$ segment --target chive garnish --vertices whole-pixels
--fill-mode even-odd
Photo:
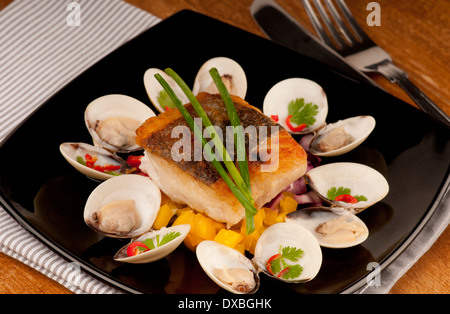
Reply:
[[[219,136],[215,132],[214,128],[212,127],[213,134],[210,134],[217,149],[222,152],[223,160],[235,182],[230,177],[217,159],[209,149],[205,150],[209,158],[221,177],[229,187],[232,192],[244,207],[246,215],[246,233],[249,234],[254,231],[254,221],[253,216],[258,212],[254,206],[252,197],[249,188],[242,178],[236,167],[232,162]],[[208,145],[206,140],[203,136],[201,131],[190,114],[181,102],[167,82],[158,73],[155,77],[173,101],[180,112],[190,127],[197,139],[202,143],[202,147]],[[181,88],[191,102],[198,115],[202,118],[202,122],[207,126],[212,124],[198,101],[189,88],[179,76],[172,69],[167,69],[164,71],[173,78]]]
[[[209,72],[224,102],[228,115],[231,124],[233,128],[234,140],[236,148],[238,159],[238,163],[241,175],[251,195],[251,187],[249,171],[247,158],[245,144],[245,139],[241,122],[237,113],[236,108],[227,89],[222,80],[217,68],[211,68]],[[251,218],[246,216],[246,222],[250,223]]]

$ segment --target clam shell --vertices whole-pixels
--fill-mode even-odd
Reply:
[[[322,247],[335,248],[345,248],[355,246],[365,241],[368,237],[369,231],[364,222],[355,215],[349,212],[348,210],[339,208],[317,207],[310,208],[305,208],[289,213],[285,218],[286,223],[293,223],[301,225],[311,232],[316,238]],[[346,221],[349,222],[355,223],[363,229],[362,233],[357,238],[347,241],[334,241],[330,242],[321,233],[317,232],[317,229],[321,224],[340,217],[345,217]]]
[[[174,226],[168,228],[164,227],[160,230],[156,230],[146,233],[135,239],[128,244],[121,248],[114,256],[114,260],[122,262],[137,264],[147,263],[159,260],[165,257],[174,251],[183,241],[189,232],[191,227],[189,224],[182,224]],[[127,256],[126,251],[128,247],[132,242],[139,241],[143,241],[149,238],[153,238],[154,240],[157,236],[161,237],[170,232],[178,232],[181,234],[179,236],[167,243],[163,245],[142,253],[134,256]]]
[[[156,115],[147,105],[132,97],[118,94],[110,94],[97,98],[88,105],[85,111],[85,124],[93,140],[94,145],[102,147],[113,152],[119,152],[126,153],[143,149],[134,142],[120,147],[114,145],[103,140],[96,131],[98,123],[112,117],[127,117],[138,121],[140,126],[146,119]]]
[[[101,165],[107,164],[121,166],[122,168],[114,172],[122,173],[126,173],[126,170],[131,168],[123,159],[107,150],[100,147],[96,147],[92,145],[83,143],[77,143],[67,142],[61,144],[59,148],[61,153],[66,160],[76,169],[80,172],[91,178],[99,180],[106,180],[115,177],[114,175],[106,173],[101,172],[88,167],[82,164],[77,161],[77,157],[79,156],[84,158],[85,154],[95,155],[99,158],[96,164]]]
[[[310,186],[320,197],[333,206],[345,208],[356,214],[378,202],[384,198],[389,193],[389,186],[387,181],[383,175],[371,167],[359,163],[343,162],[338,163],[333,163],[322,165],[312,169],[306,173],[307,182]],[[338,189],[341,187],[351,189],[351,196],[360,195],[367,197],[367,201],[360,201],[356,204],[352,204],[341,201],[337,201],[327,198],[328,191],[332,188]]]
[[[352,150],[361,144],[371,133],[375,127],[375,119],[371,116],[359,116],[337,121],[327,125],[318,131],[311,143],[309,149],[310,152],[318,156],[323,156],[328,157],[342,155]],[[352,136],[353,140],[348,144],[339,148],[325,152],[320,149],[317,144],[321,139],[332,131],[337,129],[342,128],[346,133]]]
[[[318,273],[321,267],[322,261],[322,252],[317,240],[309,230],[297,224],[283,222],[275,224],[266,229],[259,238],[255,248],[255,255],[253,260],[263,272],[267,275],[286,282],[306,282],[312,280]],[[298,262],[304,269],[298,278],[292,279],[284,279],[274,276],[267,271],[266,264],[270,257],[280,252],[280,248],[289,247],[303,250],[303,255]],[[289,261],[290,265],[296,263]]]
[[[242,268],[251,271],[254,275],[256,285],[252,290],[246,293],[253,293],[258,290],[260,281],[257,269],[255,267],[250,260],[241,253],[234,249],[214,241],[207,240],[201,242],[196,249],[197,258],[201,266],[207,275],[218,285],[228,291],[237,294],[241,294],[241,292],[237,291],[230,286],[219,279],[214,273],[214,269],[233,268]]]
[[[165,80],[169,85],[178,97],[183,104],[190,103],[187,97],[178,85],[170,76],[160,69],[156,68],[150,68],[145,72],[144,77],[144,85],[148,96],[150,100],[157,110],[161,113],[165,111],[165,106],[161,104],[158,99],[160,97],[160,93],[164,90],[160,83],[156,79],[154,76],[156,74],[160,74]]]
[[[241,65],[232,59],[225,57],[217,57],[210,59],[203,64],[199,70],[196,76],[193,87],[193,92],[196,96],[199,92],[206,91],[213,93],[218,93],[218,91],[213,92],[206,90],[211,84],[215,86],[209,72],[210,69],[215,67],[218,71],[221,76],[230,76],[233,83],[234,88],[228,91],[230,94],[241,97],[243,99],[245,98],[247,90],[247,80],[246,75]]]
[[[97,232],[110,237],[123,238],[132,238],[150,231],[155,220],[161,204],[161,193],[158,187],[150,178],[138,175],[128,174],[115,177],[103,182],[94,189],[89,196],[85,205],[84,214],[84,219],[87,225]],[[93,216],[97,212],[104,206],[116,200],[134,200],[140,219],[140,224],[128,233],[107,232],[100,229]]]
[[[322,87],[315,82],[304,78],[290,78],[279,82],[270,89],[266,95],[263,104],[263,110],[264,114],[270,117],[276,115],[278,116],[278,123],[284,127],[288,131],[295,134],[304,134],[316,131],[318,129],[324,126],[328,112],[328,103],[326,95]],[[318,112],[315,117],[316,121],[311,125],[300,132],[293,132],[286,124],[286,120],[289,114],[288,107],[290,102],[300,98],[304,99],[305,103],[311,102],[318,106]]]

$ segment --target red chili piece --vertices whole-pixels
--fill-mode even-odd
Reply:
[[[278,273],[277,277],[280,278],[285,275],[285,274],[289,272],[290,268],[289,270],[289,267],[286,267],[286,268],[282,270]]]
[[[341,201],[353,204],[358,203],[358,201],[355,197],[348,194],[343,194],[338,196],[334,199],[337,201]]]
[[[271,117],[274,121],[278,122],[279,120],[279,119],[278,115],[271,115]]]
[[[95,165],[98,159],[96,155],[92,156],[90,154],[86,154],[85,157],[86,162],[86,166],[93,169],[101,172],[110,171],[114,171],[120,169],[120,166],[106,164],[105,166]]]
[[[132,242],[127,248],[127,255],[130,256],[134,256],[146,251],[147,251],[151,250],[144,244],[142,242],[136,241],[137,242]]]
[[[127,161],[126,162],[132,167],[138,168],[139,167],[141,163],[141,158],[144,156],[133,156],[131,155],[127,157]]]
[[[276,254],[270,257],[267,262],[266,265],[267,270],[273,275],[275,275],[272,270],[272,262],[275,260],[280,259],[282,255],[278,253],[279,254]]]
[[[296,132],[300,132],[307,127],[305,123],[299,125],[295,127],[291,124],[291,121],[292,115],[288,115],[286,119],[286,124],[291,131]]]

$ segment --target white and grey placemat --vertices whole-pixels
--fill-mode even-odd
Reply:
[[[0,12],[0,142],[4,139],[18,124],[55,93],[89,67],[121,45],[161,20],[120,0],[81,0],[74,1],[52,0],[15,0]],[[119,291],[95,279],[82,271],[76,263],[69,263],[41,242],[14,220],[4,209],[0,207],[0,251],[30,266],[63,285],[75,293],[119,293]],[[431,246],[448,225],[450,217],[449,205],[448,201],[436,211],[408,248],[378,276],[381,281],[374,280],[360,289],[357,293],[387,293],[396,282]]]
[[[157,23],[160,19],[121,0],[78,0],[74,1],[52,0],[15,0],[0,12],[0,143],[22,121],[59,90],[89,67],[120,46]],[[119,292],[84,273],[76,263],[69,263],[37,239],[14,220],[4,209],[0,207],[0,251],[36,269],[76,293],[114,293]]]

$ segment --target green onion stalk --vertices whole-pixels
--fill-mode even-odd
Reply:
[[[218,151],[222,152],[222,159],[230,174],[233,180],[230,177],[221,164],[217,159],[218,156],[213,154],[209,149],[205,149],[207,155],[223,180],[224,180],[232,192],[245,208],[246,224],[246,233],[249,234],[255,230],[253,216],[257,213],[251,193],[249,181],[246,183],[232,161],[219,137],[206,114],[197,99],[189,88],[181,78],[171,69],[166,69],[165,72],[174,79],[186,95],[204,124],[211,132],[211,137]],[[181,102],[167,82],[157,73],[155,77],[172,100],[190,127],[197,139],[202,143],[202,147],[208,145],[206,140],[203,136],[201,131],[190,114]]]

